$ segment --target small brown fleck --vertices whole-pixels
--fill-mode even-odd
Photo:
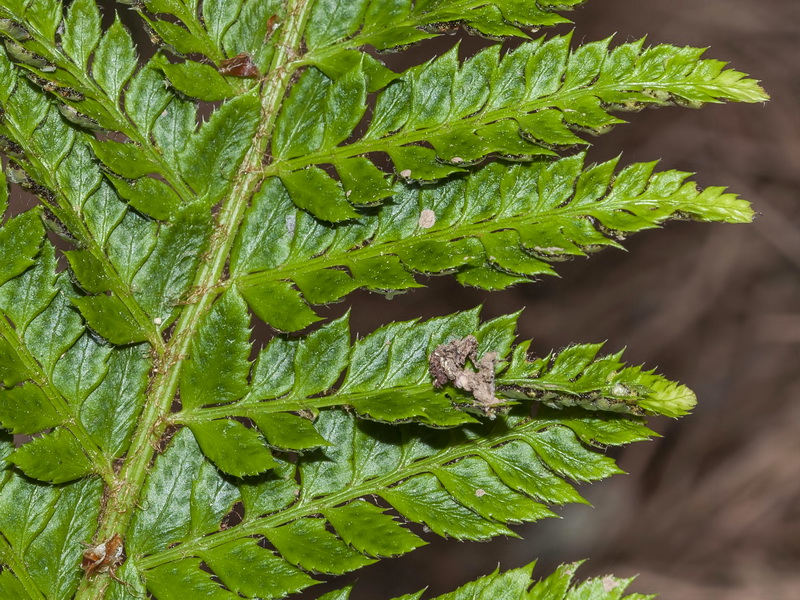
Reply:
[[[238,77],[260,77],[260,72],[252,60],[251,56],[247,53],[243,53],[225,60],[220,63],[219,72],[224,75],[228,75]]]

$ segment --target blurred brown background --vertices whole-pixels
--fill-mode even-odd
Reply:
[[[629,115],[631,122],[596,140],[590,158],[604,161],[623,151],[623,163],[662,159],[661,167],[693,171],[701,185],[725,185],[753,202],[760,218],[751,226],[672,223],[663,230],[638,234],[625,243],[629,253],[612,250],[559,266],[560,279],[553,278],[494,294],[460,288],[449,277],[430,279],[428,288],[388,301],[363,292],[352,297],[354,330],[363,334],[390,320],[438,315],[484,303],[485,318],[525,308],[520,323],[520,339],[534,338],[534,350],[541,354],[575,341],[607,341],[609,351],[627,346],[627,360],[653,367],[695,389],[701,404],[692,416],[681,421],[658,420],[653,426],[666,437],[634,446],[619,453],[620,465],[631,474],[579,489],[596,507],[577,506],[557,511],[565,517],[516,528],[522,539],[499,539],[487,544],[466,544],[431,538],[431,544],[402,558],[385,561],[337,582],[358,581],[352,599],[387,598],[429,586],[429,595],[443,593],[492,570],[523,565],[538,557],[541,576],[560,562],[591,558],[579,574],[641,575],[630,590],[660,593],[664,600],[800,600],[800,192],[800,3],[787,0],[594,0],[573,12],[577,41],[593,41],[615,33],[619,42],[647,35],[649,42],[711,47],[706,56],[725,60],[761,80],[773,99],[768,105],[710,105],[699,111],[671,108]],[[446,37],[444,44],[421,46],[415,64],[456,41]],[[323,588],[312,588],[305,597],[316,597]],[[390,55],[392,66],[404,64]]]

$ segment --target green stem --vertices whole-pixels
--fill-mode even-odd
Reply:
[[[258,402],[244,402],[180,412],[173,415],[170,421],[177,424],[185,424],[210,421],[216,419],[234,416],[250,417],[278,413],[293,412],[310,409],[320,409],[337,406],[349,406],[361,399],[375,398],[376,389],[364,392],[337,394],[312,398],[294,398],[290,397]],[[430,384],[388,388],[393,392],[413,394],[430,390]]]
[[[272,400],[242,402],[178,412],[170,417],[169,422],[173,424],[191,424],[232,417],[255,417],[278,413],[294,412],[311,409],[321,409],[335,407],[357,406],[359,400],[375,398],[381,393],[390,391],[394,394],[401,394],[407,397],[418,397],[433,392],[430,382],[420,384],[408,385],[350,393],[335,393],[324,396],[295,398],[291,396]],[[561,383],[548,381],[546,377],[539,379],[528,379],[498,377],[495,384],[499,387],[506,386],[518,387],[533,392],[549,393],[570,398],[593,392],[603,393],[605,398],[618,398],[601,388],[583,389],[577,392]],[[496,395],[513,400],[513,398],[498,390]],[[533,401],[540,400],[533,393],[526,398]]]
[[[81,422],[78,414],[72,410],[68,401],[52,386],[35,357],[28,351],[26,346],[4,315],[0,315],[0,335],[8,341],[27,370],[33,375],[32,379],[41,389],[53,407],[63,420],[63,426],[75,436],[92,462],[93,470],[101,476],[106,484],[110,485],[114,483],[114,473],[111,465],[101,450],[93,440]]]
[[[258,169],[264,156],[272,129],[293,72],[287,65],[300,47],[303,32],[310,9],[310,0],[295,0],[287,11],[287,18],[282,29],[283,37],[276,45],[276,51],[270,71],[271,76],[264,82],[262,92],[262,120],[251,147],[244,159],[227,201],[221,209],[206,261],[200,267],[194,283],[194,289],[202,291],[194,304],[188,305],[180,315],[165,355],[158,366],[160,371],[155,377],[137,428],[133,436],[128,456],[117,478],[117,484],[109,490],[108,500],[95,539],[107,539],[115,533],[124,536],[141,493],[155,450],[155,445],[161,438],[168,424],[167,418],[178,388],[181,366],[189,353],[191,344],[202,317],[210,308],[218,293],[214,289],[223,277],[225,265],[251,196],[262,179]],[[98,600],[103,597],[105,576],[99,576],[92,580],[83,580],[75,600]]]

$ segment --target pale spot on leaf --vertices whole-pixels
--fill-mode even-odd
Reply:
[[[607,575],[602,578],[603,591],[610,592],[615,589],[619,586],[619,581],[612,576]]]
[[[425,209],[421,211],[419,219],[419,227],[426,229],[430,228],[436,223],[436,216],[434,212],[430,209]]]

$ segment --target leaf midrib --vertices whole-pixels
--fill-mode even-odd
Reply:
[[[193,409],[177,413],[170,418],[170,423],[184,425],[231,417],[249,417],[306,410],[346,406],[351,406],[360,400],[373,398],[378,394],[388,392],[414,395],[418,396],[431,390],[431,383],[426,374],[424,379],[415,383],[384,388],[377,384],[374,389],[366,389],[362,391],[340,393],[336,391],[328,395],[313,397],[293,397],[291,393],[284,397],[254,402],[235,402],[224,405]],[[524,386],[528,390],[554,393],[572,397],[576,395],[575,389],[564,385],[562,380],[545,375],[532,379],[511,378],[497,375],[496,386]],[[604,398],[619,399],[624,397],[605,392],[601,386],[592,386],[580,391],[584,394],[593,391],[604,391]],[[510,397],[508,402],[515,402]]]

